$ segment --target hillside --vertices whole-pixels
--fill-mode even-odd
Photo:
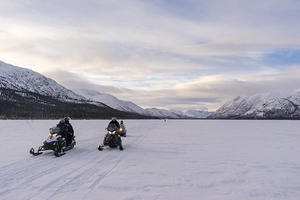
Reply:
[[[64,116],[69,116],[73,118],[82,118],[86,119],[95,118],[110,118],[114,116],[121,118],[150,118],[136,113],[116,110],[98,101],[92,101],[64,87],[53,80],[31,70],[15,66],[0,62],[0,118],[5,119],[45,119],[60,118]]]
[[[299,110],[300,102],[300,92],[296,92],[290,96],[284,97],[279,97],[275,95],[269,94],[263,94],[246,97],[238,97],[226,103],[222,106],[213,114],[209,116],[209,118],[218,119],[300,119],[300,108]]]

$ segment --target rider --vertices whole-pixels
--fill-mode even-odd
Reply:
[[[120,123],[120,129],[121,127],[124,131],[125,128],[123,120],[121,120]]]
[[[114,124],[116,125],[119,130],[120,126],[119,122],[118,122],[116,117],[112,117],[112,119],[109,124],[109,125]]]
[[[62,137],[66,139],[66,143],[68,147],[72,142],[72,140],[74,136],[74,131],[72,126],[69,121],[72,118],[68,117],[63,118],[65,119],[60,120],[59,124],[56,126],[60,128]]]

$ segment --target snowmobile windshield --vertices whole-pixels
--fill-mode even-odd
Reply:
[[[53,127],[51,128],[50,129],[50,133],[53,134],[57,133],[57,135],[60,131],[60,128],[58,127]]]
[[[108,131],[117,131],[118,129],[118,127],[114,124],[109,124],[107,128]]]

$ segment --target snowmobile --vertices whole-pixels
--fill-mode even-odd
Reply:
[[[118,134],[122,137],[126,137],[126,133],[127,131],[124,125],[122,124],[121,124],[119,129],[118,130]]]
[[[31,148],[29,153],[35,156],[42,154],[45,151],[50,150],[54,151],[54,155],[58,157],[64,155],[66,150],[67,151],[73,149],[76,143],[75,138],[75,136],[74,135],[71,143],[68,147],[66,144],[66,139],[61,136],[60,131],[61,131],[60,128],[56,127],[51,127],[50,130],[49,137],[44,141],[42,146],[39,147],[37,151],[34,151],[34,148]]]
[[[106,128],[107,132],[107,133],[104,139],[103,144],[104,145],[99,145],[98,150],[101,151],[105,149],[105,147],[108,147],[115,148],[119,147],[119,150],[123,150],[123,148],[121,138],[118,132],[118,129],[116,125],[114,124],[108,124],[110,125]]]

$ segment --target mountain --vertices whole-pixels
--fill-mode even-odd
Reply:
[[[188,110],[184,112],[185,115],[192,118],[206,118],[214,113],[212,112],[210,112],[206,110]]]
[[[187,118],[186,116],[181,114],[177,112],[177,113],[168,110],[162,109],[152,108],[149,108],[145,109],[145,110],[148,116],[150,116],[162,118],[171,118],[176,119],[183,118]]]
[[[149,116],[156,116],[162,118],[184,119],[193,118],[198,119],[202,119],[207,117],[211,115],[214,112],[209,112],[206,110],[201,109],[197,110],[188,110],[184,111],[172,110],[159,109],[155,108],[150,108],[152,109],[145,109]]]
[[[79,94],[88,98],[89,100],[94,101],[98,101],[103,103],[107,105],[112,108],[122,111],[137,113],[143,115],[147,115],[147,113],[144,109],[133,103],[129,101],[124,101],[117,98],[111,95],[106,93],[102,93],[94,90],[86,89],[75,89],[75,91]]]
[[[53,80],[29,69],[18,67],[1,62],[0,63],[0,118],[16,118],[14,119],[27,118],[45,119],[54,118],[60,118],[64,116],[69,116],[75,118],[110,118],[113,116],[117,116],[121,118],[144,118],[146,117],[136,113],[120,111],[112,108],[98,101],[92,101],[62,86]]]
[[[142,118],[146,117],[155,118],[202,118],[208,115],[209,113],[198,110],[199,111],[188,111],[187,113],[179,111],[152,108],[144,109],[130,101],[121,100],[109,94],[103,93],[93,90],[84,88],[71,90],[68,89],[59,84],[55,81],[29,69],[24,68],[11,65],[0,61],[0,105],[9,105],[9,108],[4,106],[0,109],[0,118],[12,118],[17,117],[27,118],[31,116],[45,118],[49,117],[56,118],[56,116],[63,116],[67,113],[78,118],[100,117],[117,116],[127,116],[130,118]]]
[[[279,97],[275,95],[269,94],[263,94],[246,97],[240,97],[242,96],[237,97],[221,106],[215,113],[209,116],[209,118],[226,119],[300,119],[300,108],[299,110],[300,102],[300,92],[298,91],[291,95],[286,97]]]
[[[124,101],[117,98],[109,94],[99,92],[94,90],[88,89],[84,89],[80,88],[82,89],[74,89],[75,92],[79,94],[88,98],[89,100],[94,101],[98,101],[103,103],[115,109],[122,111],[137,113],[143,115],[152,117],[165,118],[176,118],[174,119],[183,118],[188,118],[188,117],[185,113],[178,111],[171,111],[163,109],[151,108],[144,109],[130,101]],[[189,117],[193,117],[197,118],[198,117],[192,116]]]
[[[19,91],[25,91],[42,95],[46,96],[50,96],[64,102],[76,102],[85,101],[86,99],[82,96],[76,94],[70,90],[67,89],[55,82],[55,81],[29,69],[14,66],[0,61],[0,88],[4,88]]]

